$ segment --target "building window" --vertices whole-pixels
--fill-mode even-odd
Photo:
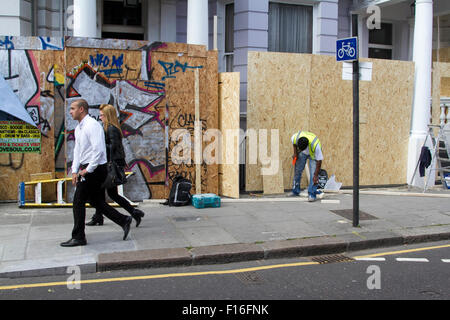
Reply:
[[[393,43],[393,25],[390,23],[381,23],[381,28],[377,29],[369,30],[369,42],[368,46],[369,50],[369,58],[386,59],[392,59]]]
[[[137,40],[144,40],[144,31],[142,13],[142,0],[103,0],[103,15],[102,38],[128,39]]]
[[[295,5],[276,3],[269,3],[269,41],[268,50],[274,52],[308,53],[312,53],[313,14],[313,10],[312,6]]]
[[[234,4],[229,4],[225,6],[225,56],[226,72],[233,72],[234,56]]]

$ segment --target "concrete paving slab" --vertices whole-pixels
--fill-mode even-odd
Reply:
[[[61,239],[42,240],[28,241],[26,252],[26,260],[33,259],[41,259],[48,258],[51,251],[51,257],[68,257],[80,255],[82,254],[81,247],[61,247],[60,244],[61,243],[68,240],[67,238],[59,238]]]
[[[0,225],[0,241],[5,240],[9,240],[17,238],[18,239],[23,238],[27,238],[29,233],[30,225],[28,224],[2,225],[4,224]]]
[[[278,230],[283,237],[287,239],[298,238],[314,237],[323,236],[327,234],[313,227],[309,224],[298,220],[292,220],[290,221],[270,222],[266,222],[267,225],[274,230]]]
[[[70,238],[70,233],[67,232],[67,230],[71,230],[73,228],[73,224],[61,225],[57,224],[55,225],[37,226],[33,226],[30,228],[28,241],[36,241],[58,239]]]
[[[25,259],[26,255],[27,243],[28,245],[27,238],[14,238],[5,240],[3,239],[1,240],[3,245],[3,253],[0,261],[3,262],[15,260],[21,260]]]
[[[220,244],[225,244],[238,243],[238,241],[222,228],[216,227],[196,227],[194,228],[180,228],[179,231],[181,232],[192,247]]]

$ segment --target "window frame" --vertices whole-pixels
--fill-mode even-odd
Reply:
[[[115,25],[117,24],[104,24],[105,1],[112,1],[125,3],[123,0],[101,0],[101,19],[102,21],[101,32],[103,36],[103,33],[132,34],[137,34],[142,35],[143,39],[145,39],[145,10],[146,6],[143,0],[137,0],[141,2],[141,25],[139,26]]]
[[[391,57],[390,61],[394,59],[394,45],[395,41],[394,37],[395,33],[394,27],[395,29],[395,24],[391,22],[383,21],[382,20],[381,25],[382,26],[383,24],[387,24],[391,25],[391,35],[392,43],[391,45],[381,44],[371,43],[370,40],[370,29],[368,35],[368,39],[367,54],[368,58],[372,58],[370,56],[370,49],[379,49],[390,50],[391,52]]]

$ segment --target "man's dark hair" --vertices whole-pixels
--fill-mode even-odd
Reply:
[[[304,150],[308,147],[309,141],[306,137],[302,137],[300,138],[299,138],[297,142],[297,146],[299,150],[299,151],[303,151]]]
[[[81,99],[74,101],[79,108],[83,108],[86,112],[87,113],[89,113],[89,106],[86,100],[82,99]]]

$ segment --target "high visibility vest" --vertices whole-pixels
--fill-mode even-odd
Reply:
[[[302,137],[306,137],[308,139],[309,143],[308,148],[309,146],[309,152],[311,159],[315,160],[315,151],[318,145],[319,146],[321,147],[320,139],[319,141],[318,137],[314,134],[309,132],[303,131],[299,131],[296,135],[294,139],[294,145],[297,145],[298,140]]]

